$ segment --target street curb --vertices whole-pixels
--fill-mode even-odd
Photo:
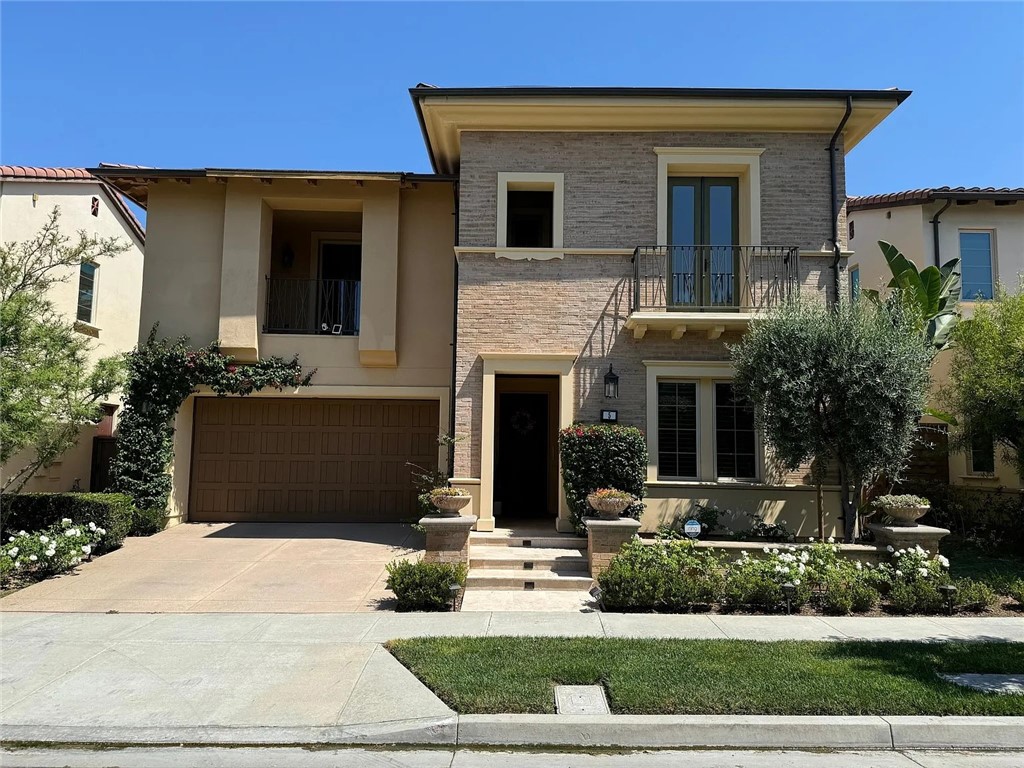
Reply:
[[[217,746],[356,744],[361,745],[433,745],[456,746],[458,717],[453,715],[449,717],[324,726],[179,726],[175,727],[157,726],[142,728],[110,726],[105,727],[32,725],[6,725],[0,728],[0,743],[124,745],[154,745],[181,744]]]
[[[660,748],[675,747],[797,748],[820,747],[882,749],[893,748],[889,724],[877,717],[696,716],[643,716],[621,715],[582,716],[564,715],[489,715],[459,717],[459,745],[497,745]]]
[[[552,715],[455,715],[448,717],[322,727],[198,727],[105,728],[31,725],[6,726],[0,729],[0,742],[34,744],[154,745],[181,744],[218,746],[358,744],[362,745],[511,746],[586,748],[595,747],[652,749],[679,748],[774,749],[860,749],[879,750],[930,749],[1024,750],[1024,717],[985,717],[669,716],[610,715],[590,716]]]

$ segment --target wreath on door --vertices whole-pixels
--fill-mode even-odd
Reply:
[[[514,413],[511,419],[511,425],[514,430],[521,435],[525,436],[534,430],[536,426],[536,420],[533,415],[523,408]]]

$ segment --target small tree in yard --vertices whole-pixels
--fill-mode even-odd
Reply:
[[[846,541],[852,541],[856,532],[856,497],[863,484],[882,473],[897,479],[908,460],[927,395],[932,349],[922,341],[917,329],[919,322],[908,302],[894,302],[885,308],[864,300],[830,307],[817,303],[790,303],[755,321],[740,343],[732,348],[736,391],[754,404],[758,424],[778,461],[790,471],[813,459],[818,478],[832,464],[838,470]]]
[[[992,302],[977,302],[972,318],[961,322],[954,333],[955,343],[948,385],[944,391],[944,398],[953,412],[958,415],[961,427],[954,435],[954,444],[961,449],[969,449],[975,436],[992,439],[995,445],[1001,447],[1004,459],[1014,467],[1019,477],[1024,478],[1024,278],[1021,278],[1017,295],[1011,295],[998,286]]]
[[[60,208],[55,208],[38,234],[26,242],[0,245],[0,464],[4,464],[24,450],[32,449],[32,457],[22,466],[13,467],[3,481],[3,492],[18,492],[39,469],[49,466],[77,442],[81,428],[100,419],[102,402],[121,384],[124,366],[120,358],[107,358],[89,365],[90,339],[75,330],[73,322],[54,307],[51,289],[77,275],[78,267],[84,262],[110,258],[124,252],[129,246],[115,238],[96,238],[79,231],[77,241],[61,233],[59,226]]]

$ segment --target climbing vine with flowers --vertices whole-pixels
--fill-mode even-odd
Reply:
[[[171,340],[158,338],[155,325],[145,342],[127,355],[128,379],[124,394],[125,409],[120,421],[117,452],[112,468],[115,488],[131,497],[139,509],[165,508],[171,489],[171,478],[167,471],[173,458],[174,418],[184,401],[201,386],[208,386],[217,396],[246,395],[268,388],[282,390],[308,386],[316,370],[304,372],[297,358],[287,361],[275,356],[253,363],[238,363],[233,357],[222,352],[216,342],[198,349],[191,348],[186,337]]]

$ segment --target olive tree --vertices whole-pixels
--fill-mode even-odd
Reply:
[[[750,330],[731,351],[736,371],[734,385],[755,407],[757,423],[778,462],[790,470],[814,460],[817,477],[833,467],[838,471],[846,541],[852,541],[856,532],[856,497],[865,483],[883,473],[896,480],[908,461],[927,396],[933,350],[917,332],[920,321],[909,302],[893,302],[887,308],[865,300],[829,307],[817,302],[790,302],[753,321]]]
[[[976,435],[991,439],[1002,451],[1004,459],[1015,468],[1020,477],[1024,479],[1024,278],[1022,276],[1017,294],[1009,294],[1000,286],[991,302],[977,302],[972,318],[960,322],[954,333],[954,344],[948,385],[943,392],[945,402],[958,418],[958,429],[954,434],[956,448],[969,449]]]

